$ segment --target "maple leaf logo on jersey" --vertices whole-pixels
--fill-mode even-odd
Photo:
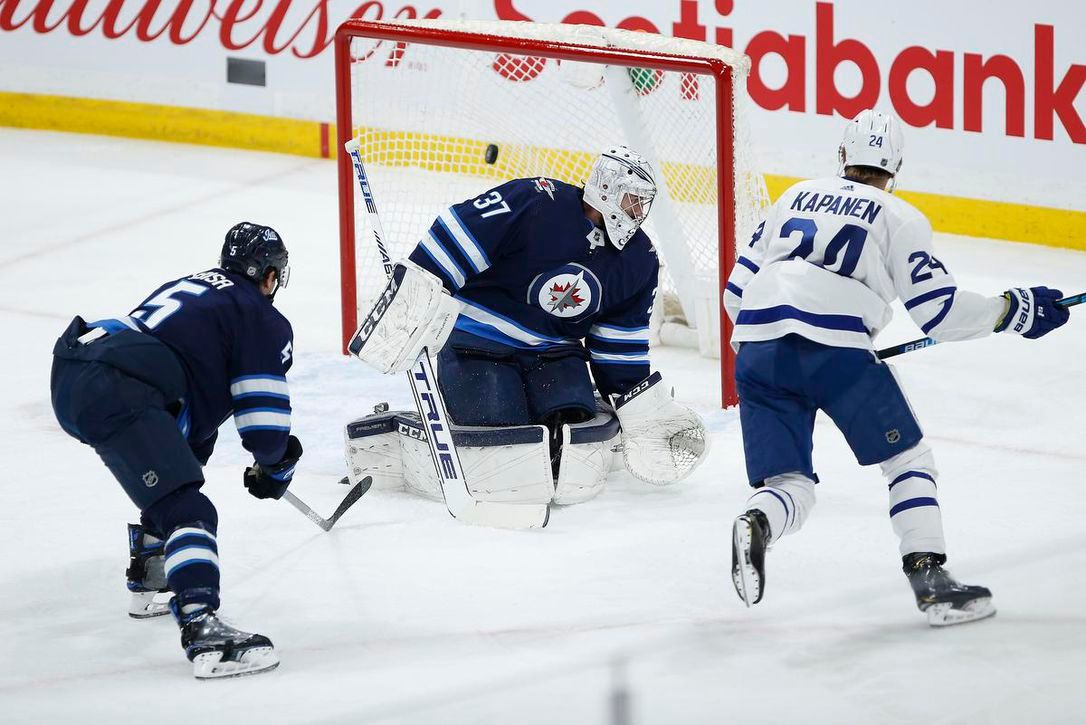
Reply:
[[[570,281],[563,285],[556,283],[552,285],[549,291],[551,302],[551,312],[563,312],[569,309],[575,309],[585,302],[583,297],[579,296],[580,288]]]

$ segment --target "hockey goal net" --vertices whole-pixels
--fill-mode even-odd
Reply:
[[[346,21],[336,35],[337,112],[341,243],[342,323],[344,346],[356,328],[360,310],[367,311],[385,283],[382,265],[367,228],[364,207],[356,210],[354,171],[341,145],[352,137],[358,138],[393,260],[408,255],[442,209],[511,178],[543,176],[581,185],[595,156],[608,145],[626,144],[646,157],[657,171],[659,191],[645,228],[661,255],[662,273],[653,323],[654,343],[672,340],[698,347],[703,355],[721,358],[722,404],[735,404],[733,354],[726,343],[731,328],[722,310],[721,289],[735,259],[736,241],[749,236],[765,202],[764,182],[751,161],[744,110],[748,58],[730,49],[695,41],[600,27],[507,22],[425,20],[385,22]]]

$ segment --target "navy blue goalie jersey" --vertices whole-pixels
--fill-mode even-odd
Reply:
[[[515,179],[443,211],[409,258],[435,274],[461,303],[462,310],[455,326],[457,330],[514,348],[543,351],[562,346],[581,346],[585,341],[598,389],[605,395],[624,392],[649,375],[649,320],[656,291],[659,262],[648,236],[639,229],[620,252],[606,241],[604,234],[585,215],[580,187],[545,178]]]
[[[114,327],[121,324],[138,329],[161,340],[175,352],[185,371],[188,389],[178,413],[178,426],[194,450],[203,450],[209,455],[219,426],[232,414],[244,446],[260,464],[271,464],[280,461],[285,451],[291,423],[291,406],[285,374],[292,364],[293,332],[289,322],[260,291],[257,286],[243,276],[217,268],[165,283],[152,293],[124,319],[93,322],[91,326]]]

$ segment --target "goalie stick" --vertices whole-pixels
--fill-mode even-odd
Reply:
[[[447,509],[454,518],[466,523],[500,528],[521,529],[545,527],[549,519],[549,506],[545,504],[511,504],[477,500],[471,495],[453,439],[449,418],[443,397],[440,392],[428,351],[424,349],[408,372],[408,377],[417,409],[426,428],[426,440],[437,472]],[[371,230],[386,274],[391,278],[393,266],[385,246],[383,229],[360,153],[360,145],[357,139],[352,139],[343,145],[351,159],[366,207]],[[364,320],[359,330],[352,339],[349,348],[353,353],[357,352],[360,334],[370,322]]]
[[[326,532],[330,530],[344,513],[368,491],[372,483],[372,477],[367,476],[351,489],[343,500],[330,517],[326,519],[322,517],[288,490],[284,492],[283,498]]]
[[[932,338],[926,337],[905,343],[882,349],[877,351],[877,356],[880,360],[939,344]],[[1081,304],[1086,302],[1086,292],[1059,299],[1056,304],[1063,307],[1069,307]]]

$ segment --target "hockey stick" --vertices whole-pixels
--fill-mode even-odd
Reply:
[[[288,490],[284,492],[283,498],[325,531],[329,531],[344,513],[367,492],[372,483],[372,478],[367,476],[349,491],[347,495],[328,519],[322,517]]]
[[[877,357],[881,360],[916,350],[936,345],[937,341],[929,337],[927,337],[890,347],[877,351]],[[1086,302],[1086,293],[1081,293],[1060,299],[1055,304],[1064,307],[1069,307],[1081,304]]]
[[[424,349],[408,373],[408,377],[417,409],[426,430],[426,440],[437,472],[446,506],[452,516],[458,520],[471,524],[513,529],[544,528],[549,520],[549,506],[545,504],[515,504],[480,501],[471,495],[453,439],[448,411],[438,386],[428,351]],[[366,207],[372,233],[387,276],[392,279],[393,266],[384,244],[384,233],[360,153],[360,145],[356,138],[345,143],[345,149],[350,156]],[[363,322],[348,346],[352,353],[357,353],[363,340],[362,333],[378,321],[384,309],[377,313],[377,320],[370,317]]]

